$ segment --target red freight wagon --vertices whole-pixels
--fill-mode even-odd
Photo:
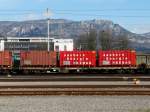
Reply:
[[[96,65],[96,52],[94,51],[60,51],[60,66],[62,67],[66,66],[73,67],[95,67]]]
[[[53,52],[41,51],[21,51],[20,56],[20,60],[21,66],[37,67],[43,67],[56,66],[56,52],[51,51]]]
[[[12,53],[9,51],[1,51],[0,54],[0,65],[3,69],[4,67],[7,68],[12,67]]]
[[[118,67],[122,66],[120,67],[124,66],[122,67],[129,66],[136,66],[136,52],[132,50],[111,50],[109,51],[99,51],[99,66],[120,66]]]

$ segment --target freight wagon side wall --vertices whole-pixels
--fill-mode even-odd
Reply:
[[[96,67],[96,51],[60,51],[60,67]]]
[[[135,66],[134,67],[137,65],[136,60],[136,51],[135,51],[131,50],[133,51],[128,51],[130,55],[131,52],[131,66]]]
[[[43,66],[41,67],[48,66],[56,66],[56,52],[51,51],[53,52],[41,51],[21,51],[20,56],[20,60],[21,66],[29,66],[34,67],[32,66],[38,67]]]
[[[136,55],[136,60],[137,58],[136,63],[137,61],[137,66],[141,65],[142,64],[146,64],[149,69],[150,67],[150,55],[148,54],[141,54],[139,55],[140,54]]]
[[[12,53],[9,51],[0,51],[0,65],[2,68],[5,67],[12,67]]]
[[[140,55],[137,55],[137,65],[139,65],[143,63],[146,64],[146,56],[142,55],[138,56]]]
[[[136,53],[135,51],[127,50],[112,50],[108,51],[99,51],[99,66],[109,66],[114,67],[112,66],[117,67],[115,66],[120,67],[132,67],[136,66]]]

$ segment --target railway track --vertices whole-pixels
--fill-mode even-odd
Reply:
[[[3,78],[1,75],[0,80],[0,82],[20,82],[18,81],[23,82],[31,81],[35,82],[42,81],[40,82],[51,81],[85,81],[83,82],[88,81],[134,81],[132,80],[137,79],[141,81],[150,81],[150,77],[148,76],[127,76],[129,77],[123,76],[14,76],[8,77],[4,76]]]
[[[74,82],[63,82],[65,83],[59,82],[49,82],[45,83],[39,82],[25,82],[27,83],[21,82],[12,82],[8,83],[6,82],[4,83],[0,82],[0,95],[150,95],[150,83],[145,83],[137,85],[134,85],[136,84],[125,82],[127,83],[113,83],[115,82],[108,83],[104,82],[106,83],[101,82],[101,83],[90,82],[85,83],[81,82],[76,83]]]
[[[9,75],[18,76],[65,76],[63,77],[68,76],[147,76],[148,77],[149,76],[150,78],[150,75],[148,74],[137,74],[131,73],[132,74],[127,74],[117,73],[119,74],[114,73],[110,74],[111,73],[38,73],[34,74],[36,73],[32,74],[33,73],[29,74],[16,74],[14,73]],[[4,76],[7,74],[3,74],[0,76]]]
[[[80,88],[76,89],[72,88],[74,89],[67,88],[63,89],[59,89],[60,88],[56,89],[46,90],[41,89],[37,90],[33,89],[25,89],[19,90],[15,89],[11,90],[0,90],[0,95],[150,95],[150,90],[125,90],[127,89],[122,90],[118,89],[119,90],[112,90],[108,89],[102,90],[98,90],[91,88],[88,89],[90,90],[85,89],[85,91],[82,87],[82,91]]]
[[[141,75],[131,76],[126,77],[124,76],[96,76],[98,75],[90,76],[63,76],[59,75],[55,76],[49,76],[45,75],[45,76],[38,75],[36,76],[14,76],[8,77],[4,76],[0,76],[0,95],[150,95],[150,77],[148,76],[139,76]],[[135,78],[140,80],[141,82],[140,84],[136,85],[135,85],[133,81]]]

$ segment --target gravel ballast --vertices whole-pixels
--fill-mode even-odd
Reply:
[[[0,99],[0,112],[149,112],[150,110],[150,96],[1,96]]]

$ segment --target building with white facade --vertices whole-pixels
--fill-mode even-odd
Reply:
[[[45,37],[8,37],[3,40],[2,38],[0,41],[0,49],[1,51],[6,50],[47,50],[48,43],[48,39]],[[51,38],[49,39],[50,45],[50,50],[55,51],[73,51],[73,45],[74,47],[73,40],[74,39],[59,39]]]
[[[54,51],[73,51],[74,48],[72,47],[74,46],[73,43],[73,39],[55,39],[53,40],[54,44]]]

